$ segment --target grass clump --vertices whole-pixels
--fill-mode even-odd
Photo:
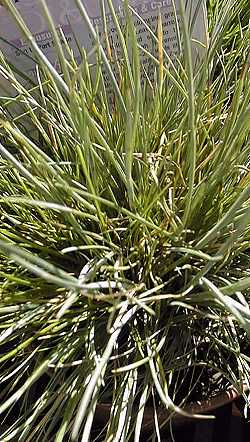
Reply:
[[[103,403],[113,404],[104,440],[139,440],[145,406],[164,407],[171,412],[186,413],[181,409],[188,401],[205,398],[233,384],[240,392],[249,383],[250,289],[249,253],[250,239],[250,120],[249,27],[246,19],[247,1],[222,1],[210,21],[210,45],[198,67],[193,65],[190,33],[187,24],[182,35],[184,50],[176,62],[172,64],[162,49],[161,31],[156,36],[160,57],[150,59],[154,65],[154,81],[141,81],[141,63],[142,49],[137,42],[129,8],[126,1],[126,30],[120,33],[125,57],[114,62],[120,73],[117,80],[113,74],[113,62],[105,54],[99,41],[95,48],[96,66],[94,72],[86,54],[82,49],[82,63],[78,66],[72,53],[57,40],[57,49],[63,75],[59,75],[32,42],[34,54],[37,58],[37,84],[29,88],[24,88],[2,54],[0,72],[16,91],[15,98],[1,96],[0,188],[1,192],[0,268],[1,288],[0,308],[1,322],[1,399],[0,412],[4,419],[1,440],[42,441],[89,440],[96,408]],[[11,1],[7,6],[26,36],[31,37]],[[109,73],[113,94],[110,100],[104,80],[103,65]],[[87,19],[82,1],[76,1],[81,15]],[[234,25],[242,13],[245,21],[243,27]],[[155,433],[159,429],[155,415]],[[41,1],[49,20],[45,2]]]

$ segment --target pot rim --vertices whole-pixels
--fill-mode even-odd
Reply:
[[[248,390],[247,386],[244,386],[239,392],[235,387],[231,386],[224,391],[209,399],[189,404],[183,408],[183,412],[190,414],[190,416],[186,416],[176,413],[172,413],[165,408],[158,408],[158,422],[160,426],[164,426],[171,421],[173,424],[180,425],[202,419],[214,419],[216,416],[209,414],[206,417],[206,414],[212,412],[221,407],[231,403],[238,399],[242,394]],[[111,403],[101,403],[97,404],[96,411],[97,420],[101,423],[107,423],[111,409]],[[142,426],[142,430],[150,430],[154,424],[154,417],[155,411],[153,407],[145,407]],[[200,417],[196,415],[201,415]]]

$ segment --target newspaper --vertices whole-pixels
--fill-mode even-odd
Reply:
[[[178,53],[179,49],[176,19],[180,23],[180,10],[179,0],[144,1],[140,0],[130,0],[129,4],[134,10],[134,20],[139,44],[147,51],[151,51],[152,37],[145,24],[156,33],[159,14],[161,14],[163,27],[165,49],[170,56]],[[76,57],[80,61],[79,45],[90,51],[93,44],[93,39],[86,24],[83,20],[76,5],[75,0],[47,0],[48,7],[56,25],[61,28],[68,44],[74,51]],[[27,41],[21,33],[13,19],[4,6],[0,6],[0,48],[3,52],[6,59],[22,71],[30,75],[35,74],[35,63],[32,56],[32,50]],[[48,25],[42,11],[40,0],[15,0],[16,6],[34,36],[37,43],[44,53],[53,64],[57,63],[54,45],[53,36],[48,29]],[[206,9],[204,0],[184,0],[189,19],[193,20],[192,31],[192,37],[196,53],[200,54],[201,44],[206,45],[207,34],[206,29]],[[98,31],[102,42],[103,23],[99,0],[82,0],[93,25]],[[119,39],[106,1],[106,22],[108,26],[110,42],[117,57],[120,57],[121,52]],[[122,0],[113,0],[114,7],[122,19],[123,13]],[[142,17],[143,21],[138,18]]]

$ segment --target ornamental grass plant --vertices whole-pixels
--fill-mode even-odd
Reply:
[[[144,410],[151,406],[155,411],[153,437],[160,439],[159,408],[186,415],[183,407],[189,402],[210,398],[232,385],[241,393],[249,387],[250,377],[249,341],[250,337],[250,107],[249,0],[220,0],[208,2],[209,44],[198,65],[193,62],[190,29],[182,7],[181,52],[174,63],[164,49],[160,15],[156,34],[151,30],[159,55],[147,54],[154,67],[154,78],[142,81],[141,57],[143,49],[137,42],[131,9],[125,0],[126,26],[115,20],[123,51],[123,58],[114,61],[104,50],[86,14],[84,2],[76,0],[81,16],[89,26],[95,43],[92,54],[95,58],[95,71],[86,52],[81,48],[81,65],[77,63],[66,42],[62,45],[44,0],[41,3],[54,37],[62,74],[58,73],[40,51],[12,1],[1,2],[7,7],[31,45],[37,62],[36,79],[29,87],[24,87],[19,75],[1,53],[0,74],[15,91],[15,95],[0,96],[0,197],[1,213],[0,236],[0,387],[1,441],[87,441],[92,438],[97,406],[104,403],[112,405],[110,417],[100,437],[106,441],[140,441]],[[108,73],[113,92],[111,98],[105,85],[103,69]],[[120,75],[114,76],[114,64]],[[242,394],[248,404],[247,392]]]

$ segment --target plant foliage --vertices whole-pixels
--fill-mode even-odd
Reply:
[[[190,400],[209,396],[232,384],[240,391],[249,384],[250,290],[249,250],[250,246],[250,106],[249,40],[250,36],[248,0],[209,2],[210,43],[199,66],[193,65],[190,33],[187,22],[182,34],[183,50],[175,64],[171,62],[162,45],[161,19],[158,24],[158,34],[151,34],[157,43],[159,57],[148,54],[154,66],[154,80],[142,80],[141,56],[143,50],[137,42],[130,8],[125,1],[126,27],[116,22],[124,57],[119,61],[106,54],[93,28],[89,29],[96,40],[94,51],[96,66],[94,71],[85,50],[81,49],[82,63],[78,66],[70,49],[58,37],[44,0],[41,4],[54,36],[63,75],[59,75],[43,56],[11,1],[5,0],[5,4],[32,45],[37,62],[37,81],[28,88],[23,86],[20,77],[1,54],[0,73],[15,90],[15,97],[2,95],[0,99],[0,187],[1,191],[0,264],[0,362],[2,441],[44,441],[89,440],[96,409],[103,403],[113,404],[102,440],[139,441],[145,406],[156,408],[154,433],[160,431],[156,412],[160,406],[185,415],[182,407]],[[108,73],[113,91],[111,99],[105,85],[103,65]],[[79,12],[90,26],[83,2],[76,0]],[[113,75],[115,65],[120,74],[118,79]]]

